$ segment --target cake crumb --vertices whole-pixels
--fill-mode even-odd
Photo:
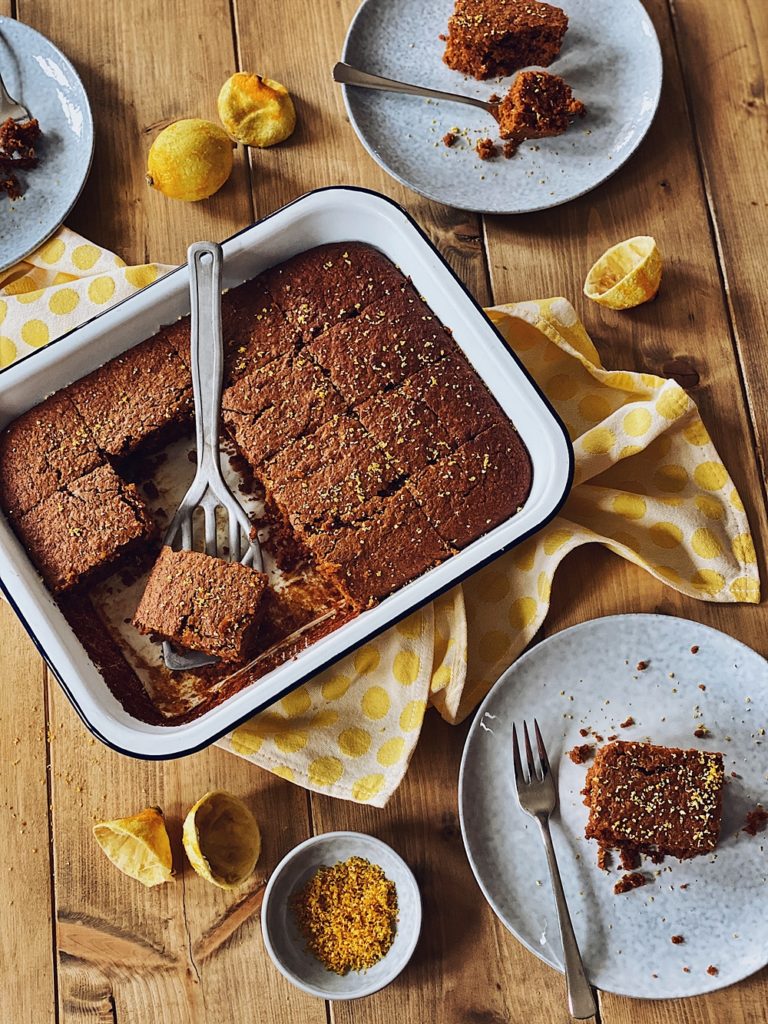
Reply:
[[[768,813],[761,805],[757,805],[757,807],[749,811],[746,816],[745,824],[742,831],[751,836],[755,836],[759,832],[764,831],[768,820]]]
[[[711,976],[717,976],[719,973],[719,969],[715,966],[710,964],[706,970],[707,974]]]
[[[635,725],[635,720],[630,714],[624,721],[620,723],[620,728],[628,728]]]
[[[649,666],[650,662],[647,660],[640,660],[636,665],[636,671],[645,671]]]
[[[599,847],[597,853],[597,867],[604,871],[608,871],[611,866],[611,855],[609,850],[604,847]]]
[[[697,738],[702,739],[708,737],[710,734],[710,730],[706,725],[702,724],[695,729],[693,734]]]
[[[634,872],[624,875],[614,884],[614,894],[622,894],[643,886],[649,883],[650,879],[645,875],[639,872]]]
[[[445,146],[449,148],[453,147],[458,137],[455,132],[449,131],[443,136],[442,141]]]
[[[694,654],[694,655],[698,653],[700,649],[698,645],[692,645],[690,649],[690,653]]]
[[[679,934],[671,935],[671,940],[672,944],[679,945],[685,942],[684,936]]]
[[[594,744],[588,743],[574,746],[567,755],[573,763],[579,765],[583,764],[593,756],[595,748]]]
[[[498,152],[496,145],[491,138],[479,139],[476,144],[475,149],[481,160],[487,160],[496,156]]]

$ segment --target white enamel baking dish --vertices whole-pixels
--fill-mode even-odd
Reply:
[[[414,581],[192,722],[173,726],[148,725],[128,714],[114,697],[49,594],[4,517],[0,515],[0,585],[85,724],[99,739],[120,752],[141,758],[160,759],[185,755],[204,747],[317,672],[543,526],[564,502],[572,480],[573,454],[565,430],[543,396],[474,301],[414,221],[396,204],[375,192],[349,187],[333,187],[311,192],[223,243],[225,285],[230,288],[299,252],[322,243],[351,240],[368,243],[382,251],[408,275],[441,321],[454,331],[455,338],[517,428],[530,453],[534,469],[531,494],[522,511]],[[189,311],[187,274],[181,267],[53,343],[0,373],[0,427],[49,395],[153,334],[157,329]]]

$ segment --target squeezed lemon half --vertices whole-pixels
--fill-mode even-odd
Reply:
[[[212,791],[204,795],[188,812],[183,827],[183,845],[194,870],[205,879],[223,889],[233,889],[245,882],[254,870],[261,851],[260,831],[254,816],[242,800],[224,791]]]
[[[132,816],[98,823],[93,827],[94,836],[109,860],[122,872],[149,887],[172,880],[172,857],[170,844],[162,811],[156,807],[149,807]]]
[[[618,243],[607,250],[590,269],[584,285],[584,294],[595,302],[613,309],[629,309],[653,299],[658,292],[662,275],[662,258],[654,238],[650,236],[637,236]]]
[[[296,122],[296,114],[293,102],[286,88],[279,82],[254,74],[239,72],[231,76],[223,85],[218,98],[217,105],[219,116],[228,134],[235,140],[247,146],[265,148],[286,140],[293,132]]]

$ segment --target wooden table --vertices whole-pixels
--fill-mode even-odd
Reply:
[[[180,262],[193,239],[223,238],[309,189],[332,183],[362,184],[392,196],[409,208],[482,303],[561,294],[574,300],[607,365],[675,376],[696,399],[747,505],[762,565],[767,540],[763,476],[768,447],[768,304],[764,296],[768,202],[764,164],[767,138],[768,5],[741,0],[715,5],[708,0],[646,0],[664,49],[665,84],[655,125],[631,162],[597,192],[549,213],[485,220],[429,203],[395,185],[366,155],[347,122],[339,90],[329,78],[357,0],[183,0],[127,0],[85,4],[64,0],[0,0],[0,12],[15,15],[46,34],[70,56],[85,80],[96,119],[96,158],[88,184],[69,224],[132,262]],[[124,1024],[252,1024],[256,1022],[494,1024],[567,1020],[562,979],[519,945],[493,917],[469,871],[457,821],[456,778],[466,728],[452,728],[430,714],[408,777],[384,811],[308,794],[214,747],[180,762],[142,763],[119,756],[91,739],[5,604],[0,610],[3,681],[0,737],[0,1024],[97,1021]],[[315,831],[348,828],[372,832],[394,845],[415,868],[422,888],[426,923],[415,958],[395,984],[361,1003],[325,1005],[298,993],[275,971],[264,952],[253,900],[222,894],[185,867],[174,884],[147,891],[112,868],[91,838],[92,821],[157,803],[166,810],[178,865],[181,816],[196,796],[216,786],[244,795],[258,813],[266,842],[258,870],[266,876],[286,850]],[[238,158],[231,181],[212,201],[190,205],[167,201],[144,185],[144,156],[157,129],[182,116],[212,117],[220,84],[239,67],[266,73],[286,83],[297,100],[300,127],[288,145]],[[725,630],[768,654],[765,609],[701,603],[681,597],[638,569],[603,551],[581,548],[558,574],[547,632],[602,614],[641,609],[691,617]],[[616,240],[645,232],[656,236],[666,257],[665,283],[658,300],[627,315],[603,310],[580,297],[583,278],[594,258]],[[726,991],[679,1002],[640,1002],[602,995],[599,1013],[604,1024],[673,1024],[762,1022],[768,997],[768,971]]]

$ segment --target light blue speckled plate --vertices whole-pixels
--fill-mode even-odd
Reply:
[[[13,19],[0,16],[0,70],[9,93],[26,107],[39,121],[43,133],[38,146],[40,164],[35,170],[18,174],[25,193],[20,199],[11,202],[6,195],[0,196],[0,271],[21,260],[45,241],[62,223],[80,194],[90,169],[94,142],[93,123],[88,99],[79,77],[66,57],[40,33]]]
[[[426,197],[457,208],[488,213],[523,213],[557,206],[589,191],[613,174],[637,148],[647,131],[657,108],[662,80],[662,57],[653,25],[639,0],[561,0],[570,22],[560,57],[548,70],[564,77],[589,110],[585,121],[577,121],[564,136],[523,144],[513,158],[481,161],[473,148],[479,138],[498,138],[495,121],[481,111],[461,105],[343,86],[350,121],[370,155],[393,177]],[[437,36],[445,31],[454,0],[364,0],[351,25],[344,46],[342,60],[365,71],[420,85],[487,98],[495,91],[503,95],[513,78],[477,82],[449,69],[441,60],[445,44]],[[455,126],[467,131],[450,150],[441,143],[442,137]]]
[[[768,661],[724,633],[687,620],[659,615],[621,615],[589,621],[557,634],[537,645],[501,677],[478,711],[467,739],[461,767],[459,801],[463,834],[469,860],[485,896],[503,923],[522,943],[551,966],[562,969],[561,949],[542,845],[535,823],[519,810],[514,796],[511,735],[513,721],[538,719],[551,762],[559,771],[560,812],[552,821],[553,836],[574,927],[589,976],[598,989],[637,998],[671,998],[705,993],[749,976],[768,962],[768,832],[751,838],[741,831],[747,811],[760,802],[768,807]],[[605,873],[596,866],[596,844],[583,838],[588,813],[581,796],[587,766],[573,764],[566,755],[577,744],[588,742],[578,731],[589,727],[601,735],[724,752],[727,780],[721,841],[715,854],[683,862],[670,859],[654,870],[659,874],[649,885],[619,896],[612,893],[620,869]],[[698,740],[693,731],[703,723],[712,733]],[[631,715],[637,724],[623,730],[619,725]],[[672,945],[671,935],[684,935],[684,944]],[[639,660],[651,663],[645,671],[636,671]],[[711,964],[718,975],[706,973]]]

